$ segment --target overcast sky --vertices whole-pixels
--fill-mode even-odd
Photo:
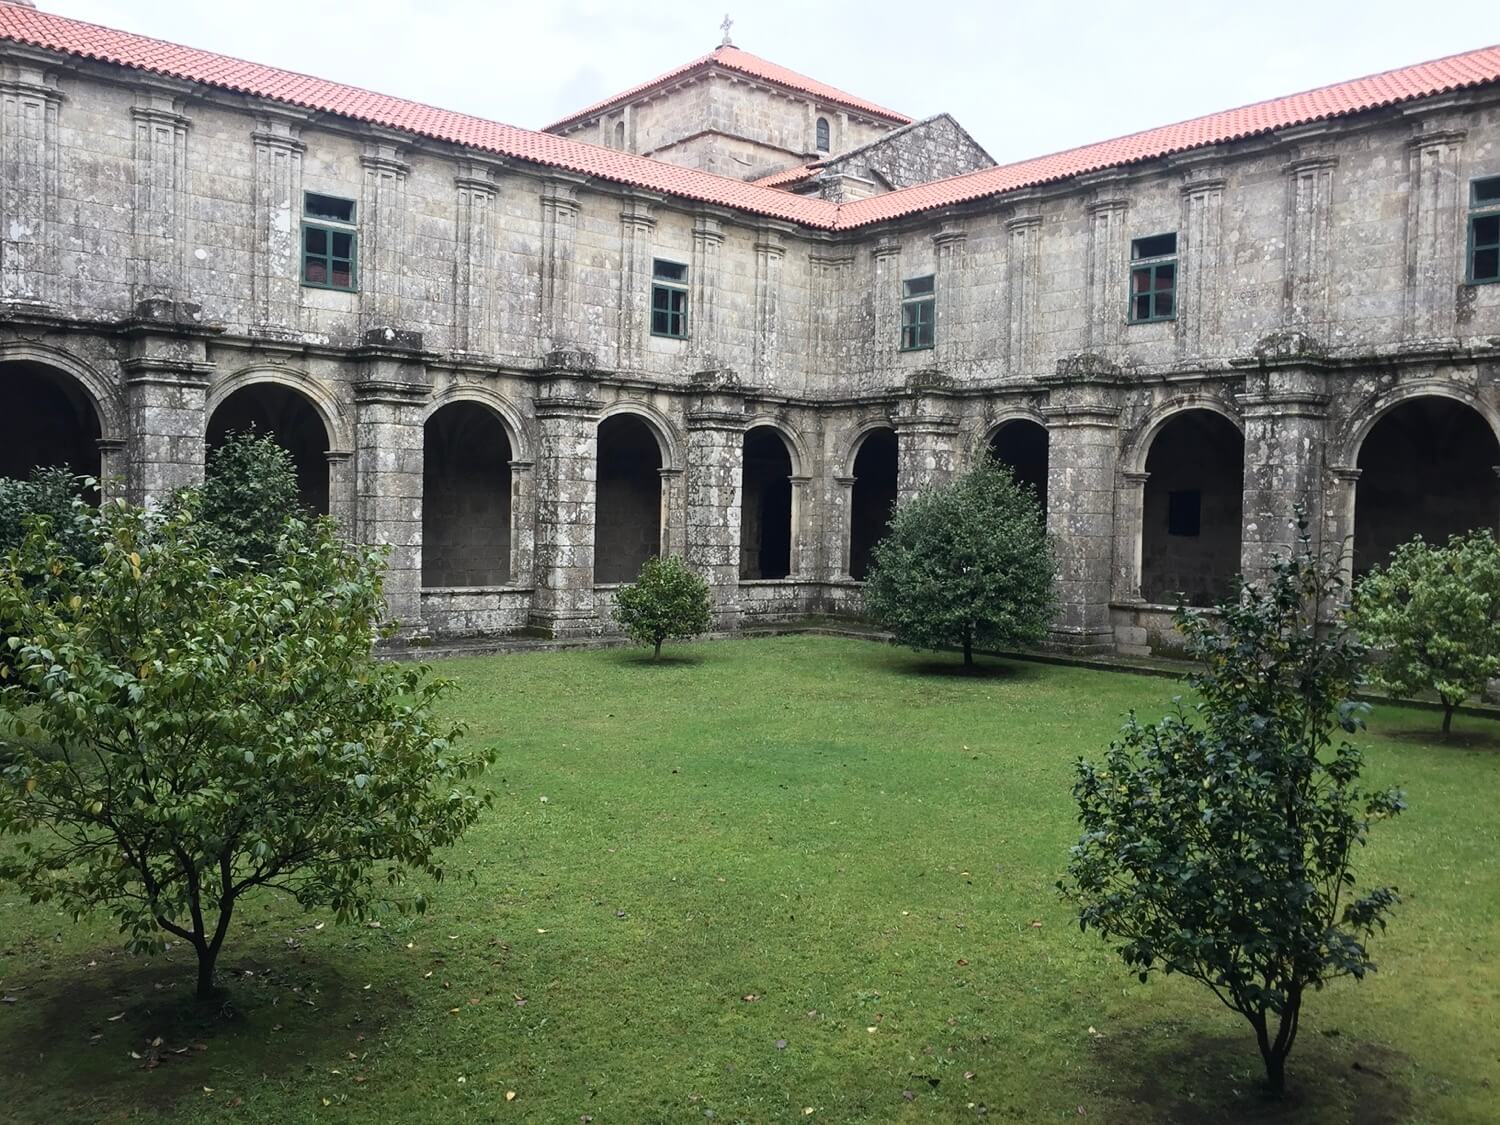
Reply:
[[[1495,0],[1338,0],[1191,0],[1148,4],[1141,0],[1073,0],[1069,3],[881,0],[823,3],[800,0],[557,0],[369,0],[335,3],[318,0],[251,0],[246,4],[193,0],[37,0],[42,9],[534,128],[705,53],[717,46],[727,1],[737,46],[915,118],[948,110],[1002,163],[1478,47],[1500,43],[1500,3]]]

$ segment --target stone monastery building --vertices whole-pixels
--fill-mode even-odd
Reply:
[[[1289,542],[1293,504],[1307,502],[1323,547],[1362,571],[1407,537],[1497,525],[1500,515],[1500,49],[1496,46],[1000,167],[947,115],[918,122],[729,46],[535,132],[0,2],[0,475],[63,462],[144,503],[202,477],[206,449],[253,422],[294,453],[305,499],[365,542],[393,545],[388,592],[395,617],[430,634],[495,633],[531,627],[559,636],[607,630],[612,590],[654,552],[681,553],[710,580],[724,627],[859,609],[861,580],[893,504],[993,453],[1043,497],[1061,568],[1055,643],[1086,651],[1161,645],[1177,597],[1205,604]]]

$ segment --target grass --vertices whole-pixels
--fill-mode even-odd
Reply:
[[[433,912],[347,928],[268,896],[251,902],[224,952],[231,1002],[209,1017],[191,1006],[191,957],[177,953],[149,962],[123,955],[107,917],[72,921],[0,890],[0,1022],[0,1103],[7,1121],[455,1122],[1095,1121],[1460,1122],[1492,1120],[1500,1095],[1500,874],[1494,797],[1500,790],[1500,733],[1480,719],[1460,719],[1464,739],[1439,747],[1434,714],[1382,707],[1369,737],[1371,781],[1407,787],[1410,813],[1378,830],[1360,865],[1365,879],[1396,882],[1407,898],[1375,950],[1381,971],[1363,984],[1343,982],[1310,999],[1291,1069],[1292,1101],[1268,1107],[1256,1093],[1259,1063],[1248,1028],[1198,987],[1173,978],[1140,985],[1093,934],[1083,935],[1053,889],[1076,833],[1069,790],[1073,757],[1102,749],[1129,708],[1159,713],[1176,689],[1171,681],[1053,666],[991,662],[982,676],[949,675],[951,664],[860,640],[793,637],[678,647],[658,666],[627,650],[464,659],[442,666],[463,688],[454,701],[476,738],[499,745],[494,809],[452,858],[477,876],[438,887]]]

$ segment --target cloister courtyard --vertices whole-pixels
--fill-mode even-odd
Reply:
[[[1500,1099],[1500,878],[1493,796],[1500,780],[1500,725],[1467,715],[1444,745],[1432,711],[1378,705],[1366,741],[1370,785],[1402,784],[1411,806],[1356,856],[1361,883],[1393,882],[1404,896],[1388,932],[1371,942],[1379,973],[1310,997],[1285,1105],[1271,1106],[1257,1093],[1260,1064],[1246,1026],[1197,986],[1172,978],[1140,985],[1055,891],[1077,833],[1070,788],[1075,757],[1100,755],[1131,708],[1154,719],[1183,688],[1172,679],[1039,663],[986,661],[980,675],[958,675],[954,656],[924,657],[871,641],[806,635],[670,646],[660,665],[627,648],[442,660],[434,669],[460,685],[448,704],[499,757],[482,780],[498,798],[448,863],[475,874],[433,888],[430,911],[344,925],[265,894],[246,902],[221,965],[229,999],[212,1015],[192,1006],[192,954],[134,958],[103,915],[79,923],[6,890],[0,901],[0,1117],[17,1122],[158,1120],[179,1122],[736,1121],[1474,1122],[1490,1120]]]

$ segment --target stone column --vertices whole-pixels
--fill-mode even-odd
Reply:
[[[511,478],[511,551],[509,563],[509,586],[532,587],[536,520],[536,496],[534,474],[535,462],[526,460],[514,460],[510,462]]]
[[[0,300],[56,304],[59,279],[56,232],[59,179],[58,118],[63,97],[56,88],[57,78],[26,60],[0,62],[0,166],[6,173],[0,180]]]
[[[188,118],[181,113],[182,103],[177,91],[147,87],[141,90],[131,111],[133,121],[134,187],[132,215],[134,254],[133,298],[137,301],[159,297],[181,299],[187,295],[187,260],[189,245]]]
[[[126,495],[133,504],[160,506],[179,488],[203,482],[207,426],[206,401],[208,382],[216,366],[207,360],[206,340],[219,329],[201,323],[201,311],[196,305],[164,299],[141,301],[133,318],[125,324],[126,354],[122,362],[128,423],[125,456]]]
[[[347,449],[330,449],[326,453],[329,489],[329,516],[344,535],[351,538],[355,535],[354,466],[354,451]]]
[[[831,492],[833,503],[833,517],[829,525],[835,537],[828,553],[828,569],[832,581],[852,581],[851,571],[852,493],[857,478],[851,476],[834,476]]]
[[[1325,388],[1326,376],[1318,365],[1263,366],[1246,374],[1245,391],[1236,397],[1244,423],[1244,471],[1242,511],[1241,572],[1247,581],[1260,582],[1270,575],[1270,563],[1277,554],[1287,554],[1296,544],[1295,510],[1300,504],[1307,513],[1314,550],[1321,550],[1321,508],[1326,422],[1329,399]]]
[[[1124,381],[1116,367],[1099,357],[1086,354],[1059,360],[1056,373],[1041,380],[1050,388],[1046,413],[1049,431],[1048,530],[1057,555],[1059,608],[1050,643],[1075,652],[1104,652],[1113,649],[1114,639],[1110,608],[1115,532],[1115,507],[1119,445],[1119,393]]]
[[[355,473],[355,539],[369,546],[390,546],[384,586],[390,618],[400,624],[403,635],[421,633],[421,561],[424,413],[431,389],[420,333],[400,333],[387,329],[368,332],[365,344],[355,354],[361,372],[353,390],[356,404]]]
[[[302,162],[306,146],[300,139],[300,120],[280,114],[265,113],[251,137],[254,145],[254,212],[252,285],[254,293],[254,315],[257,326],[290,333],[299,326],[301,264]]]
[[[574,363],[565,355],[549,356],[549,368],[539,384],[535,410],[537,433],[535,477],[536,507],[531,625],[550,638],[590,633],[596,630],[594,588],[594,547],[597,470],[597,429],[601,404],[595,396],[593,380],[580,356]]]
[[[892,422],[898,436],[897,506],[903,505],[923,490],[948,483],[954,476],[958,460],[959,425],[950,396],[942,391],[925,390],[915,386],[902,398],[892,415]]]
[[[685,471],[682,467],[670,466],[659,469],[661,513],[660,517],[661,537],[661,552],[662,556],[673,555],[686,558],[687,542]]]
[[[1117,494],[1115,514],[1115,546],[1114,579],[1112,585],[1112,600],[1145,604],[1141,591],[1144,505],[1145,488],[1150,476],[1150,472],[1125,470],[1120,473],[1121,483]]]
[[[804,523],[810,518],[809,499],[811,492],[812,476],[794,476],[790,477],[792,495],[791,533],[792,537],[789,578],[804,578],[813,574],[815,562],[812,537],[804,528]]]
[[[95,441],[100,455],[99,489],[101,500],[107,503],[117,498],[130,499],[127,484],[129,470],[128,463],[128,442],[121,438],[102,438]]]
[[[744,399],[734,378],[706,372],[697,379],[697,389],[689,405],[687,416],[685,503],[686,562],[708,582],[714,602],[717,627],[725,630],[736,627],[740,613],[739,596],[743,451],[746,417]]]

